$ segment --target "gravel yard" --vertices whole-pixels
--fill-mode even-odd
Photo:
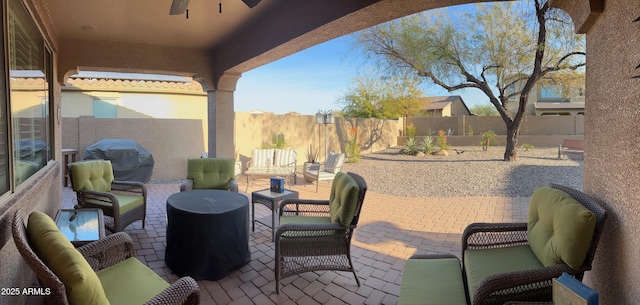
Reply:
[[[341,170],[355,172],[363,176],[367,182],[370,191],[398,196],[419,197],[486,196],[527,197],[531,196],[536,187],[556,183],[582,190],[583,161],[581,155],[567,157],[563,156],[562,160],[557,159],[558,147],[546,148],[538,148],[528,151],[519,149],[517,162],[503,162],[504,146],[490,148],[486,151],[482,151],[481,147],[452,147],[447,157],[430,155],[419,157],[400,154],[400,147],[388,149],[377,153],[363,155],[359,163],[346,163]]]

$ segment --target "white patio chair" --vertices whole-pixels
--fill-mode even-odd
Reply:
[[[315,180],[316,184],[316,192],[318,192],[319,184],[320,181],[332,181],[337,173],[341,171],[341,167],[344,163],[345,155],[342,153],[335,153],[331,152],[326,160],[325,164],[320,164],[315,166],[311,166],[304,174],[305,178],[311,180]]]

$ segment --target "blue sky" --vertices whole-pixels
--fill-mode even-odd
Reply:
[[[352,45],[353,33],[321,44],[244,73],[238,82],[234,98],[236,111],[246,112],[256,109],[282,114],[293,111],[305,114],[315,114],[318,110],[341,109],[341,105],[337,103],[338,99],[345,94],[358,72],[364,70],[365,64],[364,59],[353,50]],[[423,85],[423,90],[426,96],[461,95],[466,104],[470,108],[478,104],[489,104],[488,99],[479,90],[469,89],[450,93],[433,85]]]

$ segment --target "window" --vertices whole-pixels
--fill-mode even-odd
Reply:
[[[117,118],[117,98],[99,98],[93,97],[93,114],[95,118]]]
[[[0,176],[7,176],[8,164],[13,164],[13,181],[17,186],[46,165],[47,161],[51,159],[50,138],[51,129],[49,119],[50,111],[49,107],[51,78],[51,53],[47,48],[43,39],[29,15],[19,0],[9,0],[8,31],[9,94],[10,124],[3,120],[1,132],[11,134],[11,145],[13,153],[13,162],[9,162],[8,145],[3,145],[4,150],[0,152],[2,167]],[[0,181],[1,192],[7,192],[10,186],[6,178]],[[4,133],[0,140],[9,143]],[[1,97],[5,98],[6,94]]]
[[[563,89],[561,85],[545,85],[541,87],[540,98],[543,99],[562,99],[563,97],[562,93],[563,93],[562,89]]]

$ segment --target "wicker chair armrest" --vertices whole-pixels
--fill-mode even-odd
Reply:
[[[290,198],[282,201],[279,208],[279,216],[287,215],[298,215],[301,213],[328,213],[329,209],[329,200],[314,200],[304,199]]]
[[[123,232],[118,232],[96,241],[89,243],[78,248],[77,249],[85,258],[94,270],[98,271],[116,264],[128,258],[136,256],[135,250],[133,242],[130,236]]]
[[[141,194],[142,195],[146,198],[147,194],[147,189],[144,183],[135,181],[113,181],[111,185],[112,191],[121,191],[125,192]]]
[[[501,296],[505,297],[504,302],[509,301],[510,289],[512,293],[520,293],[527,289],[523,288],[517,289],[521,286],[531,285],[533,289],[546,286],[550,288],[552,279],[560,276],[564,272],[574,274],[578,272],[572,269],[566,264],[560,264],[552,266],[526,270],[505,273],[501,273],[489,276],[485,278],[476,286],[473,299],[473,304],[483,304],[491,297],[495,298]]]
[[[278,243],[280,239],[282,234],[287,233],[296,232],[292,233],[291,237],[311,237],[309,238],[317,237],[319,231],[335,231],[332,233],[340,233],[349,229],[354,229],[355,225],[343,226],[337,223],[333,224],[295,224],[292,223],[288,224],[283,224],[277,229],[275,237],[276,243]]]
[[[189,191],[193,189],[193,183],[194,183],[192,179],[184,179],[180,186],[180,190],[181,192],[185,191]]]
[[[462,248],[463,254],[466,249],[473,248],[504,247],[514,245],[523,245],[528,244],[527,233],[527,223],[472,223],[465,228],[462,237]]]
[[[193,305],[199,304],[200,298],[199,288],[196,282],[193,278],[187,276],[179,279],[153,298],[145,303],[145,305],[161,304],[164,305],[176,304]]]
[[[75,191],[82,196],[87,195],[91,195],[93,199],[99,200],[102,201],[109,201],[110,203],[114,203],[114,204],[118,202],[118,200],[115,194],[108,192],[97,191],[91,190],[82,190],[78,191]],[[106,197],[106,199],[101,199],[98,197]]]
[[[230,191],[235,192],[237,193],[238,191],[238,184],[236,180],[235,179],[231,179],[229,183],[230,188],[229,189]]]

